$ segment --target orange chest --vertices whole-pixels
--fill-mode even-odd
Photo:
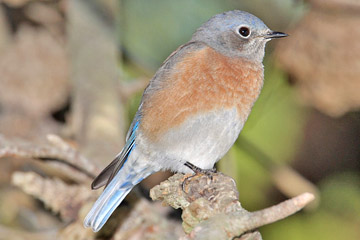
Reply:
[[[263,84],[263,68],[262,64],[253,63],[243,59],[231,58],[224,56],[209,48],[200,53],[194,56],[194,60],[185,61],[179,66],[186,75],[179,76],[175,76],[175,79],[182,79],[177,82],[177,87],[183,90],[192,102],[188,104],[194,106],[199,105],[198,109],[226,108],[230,108],[237,107],[239,114],[249,111],[259,94]],[[192,61],[193,65],[189,66]]]
[[[175,65],[164,84],[162,89],[150,96],[143,104],[143,110],[142,129],[152,134],[158,134],[170,128],[183,123],[186,119],[192,115],[204,113],[222,108],[227,109],[236,107],[241,119],[245,120],[249,114],[252,106],[259,94],[263,84],[263,68],[262,64],[255,64],[242,59],[232,59],[219,54],[210,48],[206,48],[188,55],[180,62]]]

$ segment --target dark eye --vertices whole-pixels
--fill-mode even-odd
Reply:
[[[250,29],[247,27],[240,27],[238,31],[241,36],[245,38],[247,38],[250,34]]]

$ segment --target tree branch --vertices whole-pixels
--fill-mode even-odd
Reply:
[[[100,170],[90,161],[58,136],[54,135],[47,135],[48,144],[38,144],[18,139],[9,139],[0,134],[0,158],[12,157],[23,158],[32,158],[47,161],[54,161],[58,163],[51,163],[49,164],[57,168],[57,170],[67,177],[77,182],[87,182],[95,176]]]
[[[189,175],[176,174],[152,189],[150,195],[153,200],[162,200],[164,204],[169,205],[175,208],[181,208],[183,211],[182,217],[183,221],[183,228],[188,235],[180,239],[185,240],[195,239],[200,240],[205,239],[209,240],[214,239],[231,239],[239,235],[242,239],[260,239],[257,234],[253,235],[242,236],[242,234],[252,231],[261,226],[277,221],[297,212],[314,199],[313,195],[309,193],[305,193],[299,196],[283,202],[275,206],[251,213],[242,208],[238,198],[238,194],[235,183],[233,179],[220,173],[215,173],[210,178],[206,175],[199,174],[189,178]]]
[[[90,191],[92,190],[84,185],[68,185],[58,178],[46,179],[33,172],[15,172],[12,176],[12,183],[16,186],[20,188],[25,192],[39,199],[56,214],[60,214],[61,218],[66,222],[76,220],[78,215],[78,212],[85,202],[94,201],[97,196],[96,192]]]

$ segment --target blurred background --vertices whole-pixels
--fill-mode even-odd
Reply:
[[[238,9],[250,12],[262,19],[271,29],[288,33],[290,37],[269,43],[266,50],[264,88],[239,138],[231,150],[217,165],[218,169],[236,180],[242,205],[246,210],[253,211],[267,207],[306,191],[314,193],[317,199],[304,210],[286,219],[259,229],[264,239],[270,240],[293,239],[360,239],[360,27],[360,2],[355,0],[202,0],[52,0],[0,0],[0,239],[81,239],[108,238],[99,236],[84,237],[64,235],[64,230],[71,221],[65,219],[29,193],[14,185],[14,171],[35,172],[44,179],[63,178],[59,174],[28,157],[10,156],[4,153],[16,140],[39,146],[46,143],[46,134],[56,134],[94,163],[98,170],[106,166],[122,147],[127,129],[137,109],[143,89],[166,57],[180,45],[188,41],[195,30],[213,15],[229,10]],[[153,175],[142,184],[143,192],[167,177],[168,173]],[[74,185],[76,180],[63,180]],[[89,187],[89,181],[84,186]]]

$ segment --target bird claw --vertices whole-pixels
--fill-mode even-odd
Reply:
[[[189,162],[186,162],[184,165],[190,168],[196,174],[186,177],[182,183],[182,189],[185,193],[186,192],[188,191],[185,191],[186,183],[191,179],[199,175],[206,175],[212,182],[213,178],[213,174],[217,172],[216,168],[215,167],[211,169],[203,169],[196,166]]]

